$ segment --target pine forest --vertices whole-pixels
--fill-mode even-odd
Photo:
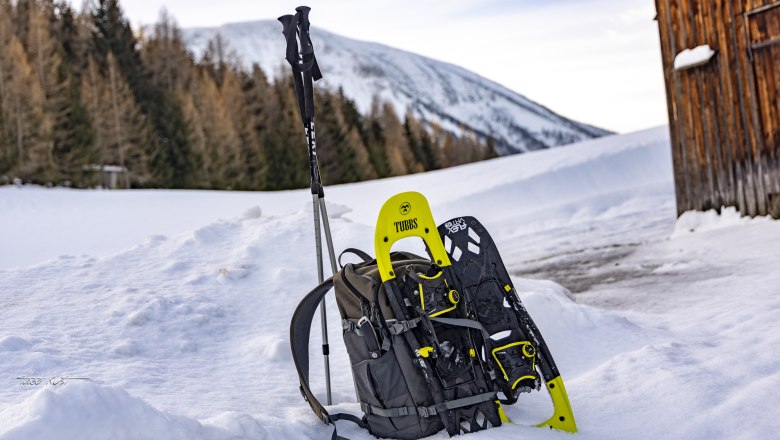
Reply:
[[[47,0],[0,0],[0,184],[23,183],[84,188],[105,186],[105,172],[114,172],[116,187],[263,190],[299,188],[309,185],[308,154],[290,74],[274,79],[256,65],[248,70],[223,38],[215,36],[200,60],[188,51],[174,18],[163,9],[154,25],[132,28],[117,0],[94,0],[77,11],[67,2]],[[362,114],[342,92],[318,89],[315,97],[317,140],[322,179],[328,185],[425,171],[495,157],[493,145],[472,135],[456,135],[407,114],[401,118],[390,103],[375,99],[369,114]]]

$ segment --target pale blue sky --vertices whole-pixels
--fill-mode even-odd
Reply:
[[[498,0],[494,1],[454,0],[439,2],[420,0],[297,0],[251,1],[242,0],[125,0],[121,2],[132,25],[153,23],[164,5],[182,27],[213,26],[230,22],[269,19],[291,12],[302,3],[312,7],[311,24],[348,37],[382,43],[459,65],[500,83],[570,118],[620,132],[626,132],[666,124],[667,117],[657,27],[653,0]]]

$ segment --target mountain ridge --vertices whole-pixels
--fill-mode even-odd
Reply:
[[[472,133],[482,139],[492,138],[497,152],[504,155],[553,147],[610,134],[607,130],[568,119],[546,107],[500,84],[454,64],[437,60],[380,43],[351,39],[320,28],[312,28],[311,33],[323,77],[319,84],[332,90],[342,89],[345,95],[354,101],[362,114],[369,114],[375,98],[390,102],[401,117],[407,110],[426,123],[439,125],[446,130],[459,134]],[[198,57],[202,56],[210,40],[219,33],[236,53],[246,68],[256,63],[271,77],[286,74],[281,26],[275,19],[224,24],[216,27],[187,28],[183,30],[184,39],[189,49]]]

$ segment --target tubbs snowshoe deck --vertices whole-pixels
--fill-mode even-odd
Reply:
[[[449,259],[443,247],[427,201],[421,193],[405,192],[392,197],[381,207],[377,222],[375,240],[376,260],[382,283],[395,316],[405,322],[415,322],[414,328],[402,334],[415,354],[415,360],[432,392],[438,415],[450,436],[479,431],[502,424],[495,399],[496,391],[492,390],[481,361],[477,356],[477,345],[471,336],[478,333],[451,323],[466,321],[459,306],[460,295],[454,285]],[[410,267],[403,271],[394,270],[390,257],[390,249],[396,241],[409,237],[420,237],[430,250],[431,260],[427,271],[420,272]]]
[[[493,368],[498,385],[505,397],[499,401],[506,404],[513,404],[522,393],[540,389],[540,378],[545,383],[554,405],[554,413],[552,417],[539,425],[576,433],[576,425],[563,381],[551,354],[538,329],[517,294],[492,238],[482,224],[473,217],[459,217],[446,222],[437,228],[451,263],[468,317],[478,321],[485,327],[489,335],[484,342],[484,357]]]

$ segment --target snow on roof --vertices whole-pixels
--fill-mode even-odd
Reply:
[[[674,62],[674,70],[681,70],[705,64],[714,56],[715,52],[708,44],[704,44],[692,49],[685,49],[676,55]]]

